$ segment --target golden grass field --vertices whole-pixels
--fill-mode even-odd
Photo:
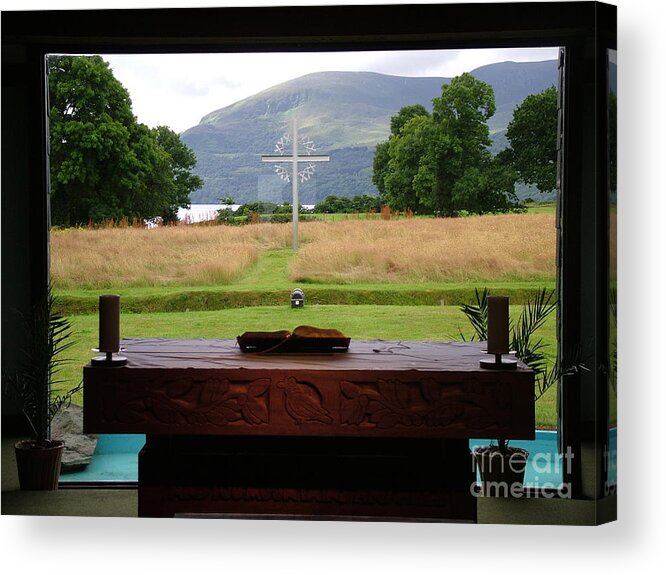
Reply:
[[[300,229],[301,249],[290,265],[290,278],[294,281],[310,281],[337,283],[506,281],[517,280],[552,280],[555,275],[555,221],[553,213],[530,213],[456,218],[382,220],[319,221],[302,223]],[[51,272],[55,285],[62,289],[125,286],[208,285],[233,283],[255,264],[266,250],[288,248],[291,244],[291,224],[257,224],[238,227],[224,226],[180,226],[149,229],[134,228],[76,229],[53,231],[51,235]]]
[[[371,282],[459,282],[489,280],[501,281],[522,280],[553,280],[555,273],[555,230],[553,214],[512,214],[461,218],[409,219],[390,221],[363,221],[323,222],[304,226],[303,247],[290,269],[292,279],[338,283]]]
[[[127,286],[206,285],[231,283],[253,265],[265,249],[291,246],[291,229],[285,225],[257,225],[240,227],[216,226],[193,226],[183,225],[161,227],[152,229],[129,227],[111,227],[99,229],[82,228],[51,232],[51,277],[59,289],[110,287],[118,285]]]

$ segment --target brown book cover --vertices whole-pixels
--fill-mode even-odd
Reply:
[[[291,332],[287,330],[282,330],[270,332],[258,331],[244,333],[236,338],[242,352],[280,353],[325,353],[344,352],[348,350],[351,339],[336,329],[325,329],[304,325],[297,327]]]

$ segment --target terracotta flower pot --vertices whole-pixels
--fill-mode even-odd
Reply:
[[[51,441],[49,446],[45,447],[36,446],[33,440],[25,440],[15,443],[15,452],[20,486],[22,490],[57,490],[60,473],[61,460],[64,449],[64,441]]]
[[[522,488],[527,461],[529,452],[521,448],[511,447],[507,448],[506,453],[501,453],[497,445],[476,447],[473,452],[477,469],[480,473],[482,490],[484,494],[489,495],[510,496],[513,490]]]

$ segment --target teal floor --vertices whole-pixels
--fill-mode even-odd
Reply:
[[[84,470],[67,473],[61,473],[60,482],[138,482],[138,453],[145,443],[145,435],[100,435],[95,452],[91,462]]]
[[[136,482],[138,478],[138,454],[145,441],[145,435],[100,435],[95,453],[91,463],[82,471],[61,474],[60,481],[65,483],[88,482]],[[512,441],[510,445],[526,449],[530,452],[524,482],[525,487],[557,487],[561,484],[566,460],[557,452],[557,433],[549,431],[537,431],[535,441]],[[609,484],[616,484],[616,473],[617,449],[616,430],[612,428],[610,435]],[[469,448],[490,443],[485,439],[472,439]]]

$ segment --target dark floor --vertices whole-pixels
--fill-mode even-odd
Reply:
[[[20,491],[13,445],[18,438],[1,437],[1,467],[2,493],[0,508],[2,515],[72,516],[93,517],[137,517],[137,490],[133,488],[100,489],[96,488],[62,488],[57,491]],[[503,523],[528,524],[593,525],[608,519],[603,519],[604,515],[615,516],[616,496],[600,501],[590,501],[534,499],[479,498],[478,503],[478,523],[494,524]]]
[[[55,491],[20,491],[13,445],[18,438],[2,437],[1,444],[1,482],[2,490],[0,508],[2,515],[74,516],[97,517],[137,517],[137,489],[62,488]]]

